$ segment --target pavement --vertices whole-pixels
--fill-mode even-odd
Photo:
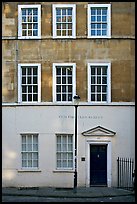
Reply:
[[[78,187],[74,189],[72,188],[61,188],[43,187],[30,187],[26,188],[24,187],[20,188],[12,187],[6,187],[2,188],[2,195],[6,196],[27,196],[46,197],[54,197],[73,198],[90,198],[107,197],[122,196],[135,195],[135,193],[134,191],[122,189],[114,187]]]

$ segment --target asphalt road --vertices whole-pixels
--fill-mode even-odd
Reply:
[[[62,198],[46,197],[38,197],[34,196],[36,197],[30,196],[2,196],[2,202],[135,202],[135,196],[131,195],[127,195],[129,196],[122,196],[110,197],[94,198]]]

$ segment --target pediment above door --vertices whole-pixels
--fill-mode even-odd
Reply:
[[[105,128],[101,126],[96,126],[98,127],[95,127],[86,131],[82,132],[82,135],[85,136],[114,136],[116,133],[113,131]]]

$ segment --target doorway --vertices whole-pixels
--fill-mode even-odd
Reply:
[[[100,144],[94,145],[96,144],[90,144],[90,186],[107,186],[107,144],[103,144],[99,145]]]

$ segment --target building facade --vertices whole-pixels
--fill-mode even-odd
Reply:
[[[75,115],[74,100],[73,98],[77,93],[80,97],[80,102],[78,106],[77,127],[77,185],[86,187],[102,185],[110,187],[117,186],[117,157],[127,157],[135,159],[135,82],[135,2],[51,2],[3,2],[2,5],[2,185],[17,187],[23,186],[74,187],[75,157]]]

